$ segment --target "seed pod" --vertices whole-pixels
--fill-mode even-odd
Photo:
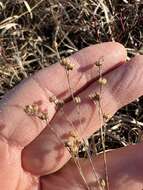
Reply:
[[[38,113],[39,109],[38,105],[34,104],[32,105],[26,105],[24,110],[27,114],[32,115],[36,115]]]
[[[77,157],[78,156],[79,148],[81,144],[81,142],[76,134],[75,134],[71,132],[69,137],[67,141],[65,143],[65,148],[66,146],[72,156],[75,157]]]
[[[71,61],[68,59],[70,58],[62,58],[60,64],[65,67],[65,69],[69,71],[69,70],[73,70],[74,66],[73,62],[72,64]]]
[[[47,121],[48,119],[48,113],[44,112],[39,112],[39,114],[37,115],[39,119],[44,120],[42,121]]]
[[[53,97],[49,97],[49,101],[52,103],[55,103],[56,99],[57,100],[56,96],[51,96]]]
[[[102,66],[102,62],[103,61],[99,60],[95,62],[95,65],[98,67]]]
[[[55,50],[57,50],[58,46],[58,43],[55,41],[54,40],[52,45]]]
[[[100,178],[100,181],[99,179],[101,187],[104,189],[106,188],[106,183],[104,179]]]
[[[62,108],[64,105],[64,101],[62,100],[58,100],[56,103],[56,105],[57,109]]]
[[[106,85],[107,83],[107,79],[105,78],[100,77],[98,81],[100,85],[101,84],[102,85]]]
[[[104,113],[103,116],[103,118],[105,121],[109,120],[110,116],[109,118],[109,115]]]
[[[49,100],[50,102],[55,104],[57,109],[61,108],[62,106],[63,108],[64,102],[64,101],[59,99],[58,100],[56,96],[51,96],[53,97],[49,97]]]
[[[31,114],[33,109],[31,105],[26,105],[24,109],[24,110],[27,114]]]
[[[74,66],[74,64],[73,63],[69,63],[66,67],[67,70],[70,71],[68,70],[73,70]]]
[[[78,96],[74,98],[76,104],[80,104],[81,102],[81,98]]]
[[[99,95],[96,91],[95,93],[91,93],[89,96],[90,99],[94,101],[99,101],[100,99],[100,93]]]

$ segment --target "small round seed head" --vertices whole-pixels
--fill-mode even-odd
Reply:
[[[50,102],[55,104],[57,109],[61,108],[62,106],[63,108],[64,102],[64,101],[59,99],[55,96],[53,96],[49,98],[49,100]]]
[[[55,103],[56,99],[57,100],[56,96],[51,96],[50,98],[49,96],[49,100],[51,103]]]
[[[70,132],[70,134],[68,135],[70,135],[68,139],[65,143],[65,145],[68,149],[72,156],[77,157],[78,156],[79,148],[81,144],[81,142],[76,134],[72,132]]]
[[[27,105],[24,110],[28,115],[37,117],[38,118],[42,120],[47,121],[48,119],[48,112],[46,111],[42,111],[38,105],[36,104],[32,104],[34,105]]]
[[[73,62],[72,64],[71,61],[68,59],[70,58],[62,58],[60,64],[65,67],[65,69],[69,71],[69,70],[73,70],[74,66]]]
[[[24,110],[27,114],[32,115],[36,115],[38,113],[39,109],[38,105],[34,104],[32,105],[26,105]]]
[[[26,105],[24,109],[24,110],[27,114],[31,114],[33,109],[32,106],[33,105]]]
[[[105,78],[100,77],[98,81],[100,85],[101,84],[102,85],[106,85],[107,83],[107,79]]]
[[[57,109],[62,108],[64,105],[64,101],[62,100],[58,100],[56,103],[56,105]]]
[[[105,114],[104,112],[103,117],[103,118],[105,121],[109,120],[110,117],[109,114]]]
[[[105,189],[106,185],[106,184],[105,180],[101,178],[99,181],[100,181],[100,183],[101,187]]]
[[[99,95],[96,91],[95,93],[91,93],[89,96],[90,99],[94,101],[99,101],[100,99],[100,93]]]
[[[95,62],[95,65],[98,67],[102,66],[102,62],[103,61],[99,60]]]
[[[32,107],[33,107],[33,111],[34,113],[38,113],[39,109],[39,105],[35,104],[33,104]]]
[[[52,45],[55,50],[58,48],[58,43],[55,41],[54,40]]]
[[[67,70],[70,71],[68,70],[73,70],[74,66],[74,64],[73,63],[69,63],[66,67]]]
[[[67,58],[62,57],[60,63],[62,66],[66,66],[68,63],[68,62]]]
[[[74,98],[76,104],[80,104],[81,102],[81,98],[78,96]]]
[[[40,119],[46,121],[48,120],[48,113],[44,112],[39,112],[38,117]]]

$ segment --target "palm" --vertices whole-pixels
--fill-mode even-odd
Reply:
[[[8,150],[11,155],[14,151],[14,155],[10,158],[6,158],[6,153],[7,152],[3,153],[2,159],[0,164],[1,166],[0,184],[0,189],[9,189],[13,190],[20,189],[18,190],[23,189],[25,190],[30,189],[38,189],[38,186],[37,179],[33,176],[24,171],[22,167],[21,166],[21,151],[17,148],[9,147]],[[5,146],[2,141],[0,143],[4,145],[1,149],[2,153],[6,147],[6,144]]]
[[[7,190],[40,190],[53,190],[60,190],[71,189],[82,190],[86,189],[82,180],[75,166],[71,162],[62,169],[63,170],[59,170],[70,158],[70,154],[56,136],[58,135],[64,141],[66,136],[71,131],[71,127],[67,121],[69,120],[76,124],[77,129],[82,137],[86,138],[100,127],[100,121],[98,117],[97,112],[92,104],[86,98],[92,90],[96,91],[99,88],[96,82],[98,72],[93,67],[93,65],[99,58],[104,57],[103,73],[107,73],[106,77],[110,83],[105,88],[103,93],[102,104],[104,110],[111,115],[113,115],[115,111],[124,105],[132,101],[143,94],[142,90],[143,88],[143,78],[139,78],[135,76],[138,71],[140,77],[142,70],[142,57],[137,57],[130,64],[121,66],[114,70],[113,67],[117,67],[118,64],[125,61],[126,57],[126,52],[119,44],[109,43],[104,44],[90,47],[72,56],[71,59],[75,64],[75,68],[70,75],[70,82],[75,91],[80,91],[79,94],[82,99],[81,119],[83,120],[82,127],[81,129],[78,122],[77,123],[78,118],[74,103],[72,101],[68,101],[64,107],[64,112],[66,113],[66,117],[55,111],[55,105],[49,101],[49,97],[55,95],[63,99],[67,99],[70,95],[68,88],[67,80],[64,69],[59,64],[55,65],[44,71],[41,71],[28,80],[14,89],[8,96],[4,98],[0,105],[0,152],[2,156],[0,158],[0,189]],[[26,105],[30,105],[36,102],[40,106],[42,110],[47,110],[48,114],[48,118],[50,122],[50,126],[37,118],[32,117],[25,113],[24,109]],[[96,168],[100,175],[104,175],[101,171],[101,158],[97,158],[96,163],[99,162],[96,167]],[[90,170],[88,170],[86,178],[92,179]],[[128,161],[128,151],[126,151],[126,155],[123,163]],[[90,84],[83,90],[82,86],[85,86],[90,80]],[[114,167],[114,169],[120,170],[126,172],[121,168]],[[88,169],[88,163],[87,166],[83,166],[85,171]],[[138,62],[138,67],[133,63]],[[110,162],[114,164],[114,159]],[[58,170],[59,171],[54,174],[51,174]],[[141,156],[137,157],[140,161]],[[133,82],[131,79],[135,77]],[[130,92],[134,89],[133,93]]]

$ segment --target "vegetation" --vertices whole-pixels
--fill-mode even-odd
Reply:
[[[55,63],[60,60],[61,66],[65,67],[70,92],[78,112],[78,105],[80,102],[80,97],[75,97],[70,87],[69,74],[75,66],[66,59],[61,58],[66,57],[83,48],[92,44],[108,41],[116,41],[121,43],[126,47],[128,54],[128,59],[138,53],[143,53],[143,29],[142,25],[143,19],[143,3],[138,0],[68,0],[70,1],[62,0],[26,0],[2,0],[0,3],[0,40],[1,44],[0,53],[0,97],[2,98],[4,94],[16,85],[23,79],[28,77],[36,71]],[[100,97],[102,92],[100,90],[99,94],[92,94],[88,96],[93,102],[97,101],[99,105],[99,114],[101,114],[101,120],[105,121],[100,131],[98,131],[89,138],[87,146],[84,139],[80,141],[75,129],[66,142],[63,142],[70,152],[76,164],[80,171],[81,175],[82,171],[76,157],[88,157],[92,161],[90,155],[94,155],[101,151],[105,152],[105,149],[113,149],[142,141],[143,117],[143,98],[138,99],[134,102],[118,111],[109,121],[108,117],[102,111],[100,104]],[[30,115],[32,114],[48,123],[47,118],[45,113],[41,113],[35,105],[26,105],[25,112]],[[64,105],[64,102],[59,101],[56,97],[50,99],[61,109]],[[106,84],[107,80],[100,75],[99,82],[102,89]],[[98,64],[94,65],[99,68],[99,75],[103,65]],[[106,170],[106,154],[104,158]],[[86,181],[83,175],[82,177],[86,184]],[[108,174],[107,172],[106,183],[108,179]]]

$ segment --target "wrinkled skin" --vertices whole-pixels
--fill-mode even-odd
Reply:
[[[82,100],[80,107],[80,118],[83,124],[80,124],[75,105],[69,98],[70,94],[64,68],[59,63],[52,66],[37,73],[29,79],[24,81],[6,95],[0,103],[0,189],[5,190],[81,190],[87,189],[74,163],[70,158],[70,154],[64,146],[62,142],[67,138],[70,131],[72,131],[69,120],[73,122],[82,138],[87,138],[101,126],[100,120],[98,116],[98,108],[87,98],[91,91],[98,91],[99,87],[96,81],[99,71],[93,64],[103,56],[104,61],[102,67],[102,71],[108,81],[107,85],[103,88],[102,97],[102,107],[104,111],[112,116],[118,109],[143,95],[143,56],[138,55],[126,64],[126,52],[123,46],[117,43],[105,43],[88,47],[75,54],[70,57],[71,61],[75,64],[74,70],[70,72],[70,82],[73,90],[78,92]],[[109,190],[141,190],[143,186],[143,163],[142,165],[143,155],[141,149],[143,148],[143,144],[139,144],[112,151],[107,152],[107,161],[109,180]],[[45,122],[41,121],[37,118],[30,116],[24,112],[25,106],[37,103],[42,110],[46,110],[48,113],[49,124],[46,125]],[[98,190],[99,188],[91,167],[89,160],[81,160],[80,161],[86,179],[91,189],[92,190]],[[93,160],[96,172],[103,180],[105,176],[104,170],[103,155],[101,154]],[[65,100],[64,113],[55,109],[55,105],[48,100],[53,94]]]

